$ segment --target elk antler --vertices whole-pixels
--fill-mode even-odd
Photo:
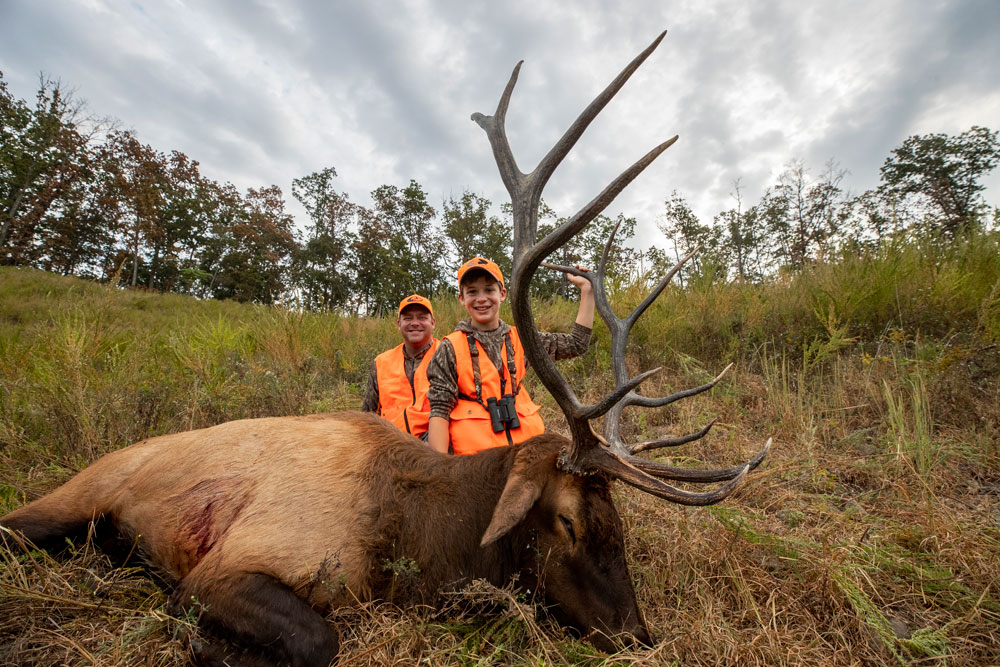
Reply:
[[[627,445],[620,437],[620,418],[625,406],[659,407],[712,388],[728,372],[729,366],[710,383],[660,398],[648,398],[633,391],[659,368],[629,378],[625,362],[625,350],[630,329],[694,252],[680,261],[626,319],[617,318],[610,306],[603,282],[617,226],[608,240],[596,272],[542,263],[545,258],[572,238],[608,206],[621,191],[679,137],[675,136],[655,147],[611,182],[598,196],[540,241],[535,242],[539,204],[543,187],[588,126],[664,38],[665,30],[623,70],[586,108],[530,174],[519,170],[506,136],[505,116],[523,60],[516,65],[492,117],[474,112],[472,119],[486,131],[503,181],[511,197],[513,213],[513,268],[510,286],[513,319],[530,363],[565,415],[572,435],[570,446],[560,455],[561,468],[581,475],[599,471],[667,500],[688,505],[712,504],[726,497],[766,456],[771,440],[757,456],[740,466],[716,470],[694,470],[675,467],[636,456],[639,452],[684,444],[706,435],[714,421],[698,432],[686,436]],[[611,332],[613,366],[617,388],[595,405],[583,405],[546,352],[535,325],[529,297],[529,285],[539,266],[585,277],[593,284],[596,308]],[[693,482],[729,481],[713,491],[696,493],[678,489],[665,483],[663,479]],[[589,421],[606,414],[603,437],[595,434]]]

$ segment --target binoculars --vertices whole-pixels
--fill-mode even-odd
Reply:
[[[508,393],[504,395],[498,400],[494,397],[487,398],[487,406],[490,416],[492,428],[494,433],[503,432],[506,425],[511,429],[519,428],[519,422],[515,407],[515,400],[513,395]]]

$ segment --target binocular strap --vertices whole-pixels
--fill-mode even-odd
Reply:
[[[483,401],[482,390],[481,370],[479,358],[480,356],[474,333],[465,331],[472,359],[474,382],[477,396],[471,397],[459,392],[459,397],[465,400],[473,400],[478,403],[489,413],[489,406]],[[508,330],[504,336],[503,348],[506,353],[508,374],[511,380],[512,396],[516,397],[520,389],[520,385],[516,380],[516,367],[510,331]],[[494,364],[500,377],[500,397],[505,396],[506,380],[503,374],[502,361],[500,365]],[[513,445],[509,423],[504,422],[504,428],[509,445]]]

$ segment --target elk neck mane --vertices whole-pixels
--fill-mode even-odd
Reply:
[[[511,448],[494,448],[475,456],[441,456],[402,434],[398,443],[386,442],[373,449],[360,486],[370,493],[377,516],[371,517],[372,535],[372,553],[376,555],[370,584],[372,592],[382,598],[392,584],[394,597],[400,598],[399,582],[390,583],[394,571],[406,571],[408,562],[422,566],[419,589],[401,591],[419,602],[431,602],[438,592],[458,588],[474,579],[484,579],[496,585],[504,585],[516,573],[522,573],[530,565],[533,554],[531,522],[523,522],[499,539],[483,548],[480,543],[489,524],[517,455],[550,459],[555,473],[555,462],[563,438],[551,435],[540,436]],[[366,428],[367,416],[358,415],[359,440],[367,437],[359,434]],[[406,563],[399,560],[401,553],[406,555]]]

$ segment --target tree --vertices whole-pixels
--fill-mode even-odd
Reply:
[[[492,203],[487,199],[465,190],[459,200],[450,197],[444,204],[442,231],[453,252],[450,268],[454,270],[470,257],[480,256],[488,258],[497,263],[504,275],[510,275],[512,247],[512,228],[510,223],[488,213]]]
[[[739,278],[744,281],[760,280],[764,273],[764,248],[766,233],[764,227],[765,216],[761,214],[766,208],[770,193],[766,192],[760,203],[743,211],[740,181],[736,180],[732,196],[736,203],[736,207],[715,215],[714,225],[721,229],[723,249],[730,257]]]
[[[802,160],[795,160],[789,164],[779,178],[767,217],[770,232],[777,242],[777,260],[794,270],[800,270],[808,260],[826,251],[828,239],[837,234],[841,220],[845,214],[843,193],[839,185],[845,174],[833,161],[829,162],[819,180],[811,180]]]
[[[266,304],[275,304],[285,293],[291,255],[296,250],[296,240],[292,227],[293,219],[285,212],[281,189],[277,185],[265,188],[249,189],[244,199],[244,208],[237,213],[234,223],[225,233],[226,243],[219,263],[213,296]]]
[[[446,286],[444,270],[445,244],[443,237],[432,224],[437,212],[427,201],[426,194],[417,182],[411,180],[408,186],[404,188],[388,185],[381,186],[372,192],[374,222],[380,229],[388,243],[383,265],[379,265],[378,287],[375,293],[375,312],[392,311],[404,297],[412,293],[432,295]]]
[[[86,150],[84,160],[81,165],[83,172],[80,177],[72,180],[58,198],[54,200],[38,223],[37,230],[38,243],[35,264],[46,270],[59,272],[63,275],[78,275],[97,277],[97,271],[107,250],[114,245],[114,235],[102,206],[104,202],[99,184],[103,175],[102,165],[99,161],[100,151]]]
[[[167,195],[168,168],[165,157],[150,146],[142,144],[130,131],[117,131],[109,134],[105,147],[107,153],[105,160],[109,174],[106,184],[108,201],[114,206],[115,227],[122,232],[128,256],[130,273],[126,283],[135,287],[138,283],[141,263],[150,261],[150,253],[156,258],[156,248],[161,247],[166,233],[160,222]],[[148,265],[143,270],[148,277],[152,273]]]
[[[1000,143],[997,132],[978,126],[974,126],[956,137],[943,134],[914,135],[907,138],[899,148],[894,149],[881,168],[881,179],[890,191],[904,197],[917,197],[926,201],[938,216],[935,226],[947,235],[953,237],[968,228],[982,204],[980,193],[985,187],[978,181],[994,168],[1000,160]]]
[[[50,207],[86,170],[86,148],[92,136],[79,131],[78,126],[83,120],[84,104],[65,92],[59,82],[41,76],[34,107],[13,97],[8,90],[0,71],[0,262],[11,264],[31,263],[36,256],[37,226]],[[95,133],[99,125],[95,123],[91,129]]]
[[[207,227],[207,221],[204,214],[205,203],[202,198],[205,193],[197,163],[178,151],[172,151],[168,159],[160,153],[161,166],[157,173],[160,180],[152,185],[159,191],[158,207],[150,212],[154,217],[149,238],[152,254],[142,280],[147,287],[171,292],[181,280],[181,270],[192,265],[191,258],[201,244]]]
[[[229,281],[228,276],[223,275],[227,265],[232,263],[228,256],[235,241],[231,233],[245,215],[245,204],[238,190],[230,183],[222,185],[209,180],[202,183],[201,201],[206,221],[206,230],[197,252],[197,265],[185,271],[183,280],[186,291],[191,291],[202,297],[217,297],[220,293],[220,285]]]
[[[687,280],[708,270],[714,275],[728,263],[721,255],[722,236],[718,227],[703,225],[682,196],[675,189],[665,204],[665,211],[662,218],[657,224],[662,233],[673,241],[676,262],[698,247],[700,252],[678,272],[678,280],[682,286]],[[663,258],[658,256],[655,263],[659,264]]]
[[[389,305],[382,296],[382,272],[389,263],[389,243],[391,235],[387,226],[369,209],[361,207],[358,212],[358,231],[352,250],[355,293],[355,313],[375,314]]]
[[[310,309],[333,310],[347,305],[353,288],[350,267],[350,253],[357,236],[349,228],[357,223],[359,206],[350,202],[346,193],[339,193],[334,190],[332,182],[337,173],[333,166],[292,181],[292,195],[303,205],[310,217],[305,243],[296,253],[293,263],[295,282],[303,291],[303,305]]]

